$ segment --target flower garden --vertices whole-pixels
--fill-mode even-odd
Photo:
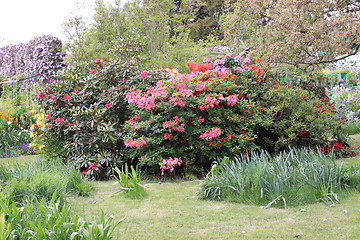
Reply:
[[[111,224],[112,218],[103,214],[96,220],[84,220],[70,214],[65,198],[70,194],[74,196],[92,195],[93,188],[88,180],[115,180],[120,189],[116,192],[131,199],[148,199],[147,189],[141,182],[159,181],[159,185],[171,181],[202,179],[196,193],[197,199],[253,204],[266,208],[273,207],[284,208],[319,202],[332,206],[351,192],[359,191],[360,175],[358,166],[346,169],[336,162],[339,158],[355,157],[357,149],[350,148],[346,126],[357,122],[359,110],[356,85],[352,88],[337,88],[330,91],[322,87],[315,76],[300,77],[295,81],[289,81],[272,74],[271,68],[259,58],[252,60],[246,57],[229,54],[211,59],[205,58],[203,63],[187,63],[188,72],[182,73],[175,69],[150,68],[143,70],[137,58],[119,62],[96,59],[84,69],[65,67],[56,77],[37,85],[36,90],[32,89],[31,104],[21,104],[30,94],[18,87],[19,104],[9,103],[10,98],[4,93],[1,117],[1,156],[5,158],[28,155],[41,156],[48,159],[15,167],[1,166],[2,190],[1,215],[4,239],[31,238],[39,239],[48,238],[51,225],[43,225],[38,214],[39,227],[22,225],[16,222],[32,216],[34,212],[18,212],[18,205],[55,215],[54,221],[73,222],[74,228],[53,230],[53,240],[59,236],[69,236],[73,239],[110,239],[115,224]],[[98,227],[107,227],[108,231],[100,235]],[[80,232],[75,226],[87,226]],[[22,185],[25,178],[29,185]],[[52,213],[48,213],[51,209],[57,209]]]
[[[68,41],[64,45],[59,38],[48,36],[37,37],[30,42],[0,47],[0,239],[102,239],[331,239],[359,239],[360,153],[360,91],[358,55],[360,48],[358,17],[360,6],[353,1],[319,1],[302,4],[297,1],[178,1],[166,0],[132,1],[107,3],[95,0],[91,24],[77,14],[62,25]]]

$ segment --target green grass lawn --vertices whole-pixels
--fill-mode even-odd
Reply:
[[[97,192],[91,197],[70,199],[70,203],[77,212],[87,216],[95,215],[102,209],[107,213],[113,214],[116,219],[126,218],[117,228],[117,239],[243,239],[290,239],[298,235],[303,239],[359,239],[360,233],[360,194],[352,195],[342,200],[333,207],[320,203],[285,209],[263,209],[258,206],[252,206],[234,203],[196,200],[194,196],[201,181],[159,184],[153,183],[146,184],[149,195],[145,200],[134,200],[126,199],[121,196],[111,196],[119,187],[111,182],[95,182]],[[302,207],[306,212],[301,212]]]
[[[101,209],[108,213],[113,214],[116,219],[126,218],[117,228],[116,239],[207,239],[291,239],[295,238],[304,239],[360,239],[360,194],[353,194],[344,198],[340,196],[340,202],[333,207],[320,203],[282,209],[274,208],[264,209],[260,207],[234,203],[215,201],[201,201],[196,199],[195,194],[202,181],[156,184],[158,183],[145,183],[149,195],[143,200],[132,200],[119,196],[112,196],[118,189],[119,185],[114,185],[115,181],[94,182],[97,190],[95,194],[86,198],[73,198],[69,200],[76,212],[87,216],[96,215]],[[346,167],[355,166],[360,167],[360,156],[354,158],[337,160]],[[351,137],[352,147],[359,149],[360,143],[360,135]]]

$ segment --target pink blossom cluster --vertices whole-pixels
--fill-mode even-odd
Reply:
[[[209,108],[213,108],[218,105],[219,105],[220,101],[220,100],[217,99],[212,97],[207,97],[204,104],[199,104],[198,108],[202,111],[204,111],[204,110]]]
[[[139,108],[143,108],[146,110],[151,110],[155,108],[155,100],[158,98],[165,97],[168,95],[166,91],[166,88],[161,86],[156,86],[158,87],[148,87],[146,91],[144,92],[143,92],[139,89],[132,91],[128,92],[125,97],[128,101],[129,104],[133,104],[137,106]]]
[[[127,123],[130,125],[134,125],[140,117],[138,116],[140,115],[137,115],[133,117],[128,120]]]
[[[168,132],[172,132],[173,130],[181,132],[181,131],[185,131],[185,124],[179,124],[179,120],[180,120],[178,116],[173,117],[173,120],[169,121],[167,121],[163,122],[163,128],[168,129]]]
[[[227,97],[226,96],[227,103],[228,105],[233,106],[237,103],[238,97],[239,96],[231,95]]]
[[[183,162],[181,158],[175,158],[177,157],[173,158],[171,157],[168,159],[163,159],[163,162],[161,166],[160,167],[162,173],[160,174],[164,175],[165,170],[170,170],[170,172],[173,172],[174,170],[174,166],[180,166],[182,163]]]
[[[216,127],[212,127],[211,130],[207,130],[207,131],[201,134],[200,138],[207,140],[211,140],[213,138],[217,137],[221,135],[221,129]]]
[[[124,143],[125,146],[128,147],[133,147],[140,148],[146,146],[146,144],[147,144],[145,139],[135,139],[135,140],[131,138],[132,139],[127,139]]]
[[[201,123],[205,122],[205,120],[202,116],[197,117],[195,119],[199,122],[197,123]]]
[[[178,106],[182,108],[186,106],[186,101],[183,101],[182,98],[178,97],[170,97],[170,100],[171,104],[175,105],[173,106]]]

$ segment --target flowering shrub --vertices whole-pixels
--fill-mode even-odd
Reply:
[[[123,122],[128,119],[126,103],[124,99],[125,93],[135,87],[144,83],[150,84],[164,74],[162,70],[152,69],[140,72],[137,60],[133,59],[123,62],[117,61],[106,63],[97,58],[88,68],[86,76],[82,74],[84,68],[66,68],[56,79],[52,79],[37,92],[37,101],[44,110],[44,119],[42,127],[37,128],[33,127],[35,133],[39,128],[39,136],[45,146],[44,151],[48,154],[57,156],[76,164],[82,173],[90,177],[101,179],[109,177],[113,168],[123,161],[122,157],[124,145],[122,138],[123,133],[122,126]],[[145,143],[140,140],[128,141],[129,146],[142,147]]]
[[[2,63],[0,66],[0,73],[5,75],[9,78],[19,74],[33,76],[37,75],[39,81],[47,80],[53,76],[56,75],[57,71],[61,70],[64,65],[63,64],[62,43],[60,39],[50,36],[40,36],[42,37],[37,37],[27,43],[7,46],[0,49],[0,62]]]
[[[139,164],[144,168],[157,174],[179,173],[188,171],[199,172],[209,169],[212,162],[223,156],[233,157],[240,155],[248,155],[252,150],[263,149],[273,152],[280,151],[290,146],[319,146],[325,149],[334,149],[334,143],[347,144],[342,134],[342,122],[337,119],[335,114],[336,110],[322,89],[312,84],[299,82],[291,84],[275,77],[260,59],[253,60],[229,54],[224,57],[218,56],[213,60],[205,59],[203,64],[187,63],[190,73],[183,74],[173,70],[168,71],[153,69],[141,71],[136,60],[106,63],[97,58],[89,68],[85,77],[78,68],[69,68],[38,91],[37,98],[45,113],[45,127],[41,127],[41,133],[46,136],[44,149],[78,165],[83,174],[96,178],[105,178],[110,175],[113,168],[122,161],[132,165]]]
[[[209,168],[212,162],[219,157],[226,156],[247,155],[250,151],[258,149],[265,149],[271,152],[281,151],[289,146],[321,146],[332,149],[333,139],[341,143],[346,142],[342,134],[342,122],[337,119],[335,115],[336,110],[322,89],[312,85],[299,83],[291,85],[272,75],[267,67],[263,65],[262,59],[252,60],[229,54],[224,57],[218,56],[212,60],[204,59],[204,64],[187,63],[191,74],[182,74],[173,72],[168,79],[163,79],[155,84],[129,91],[125,96],[132,114],[125,124],[124,142],[128,150],[127,157],[139,162],[146,168],[159,169],[159,164],[162,175],[167,168],[173,172],[175,165],[181,171],[200,171]],[[134,145],[140,140],[147,143],[142,146]],[[181,159],[180,164],[173,164],[174,159]]]
[[[329,92],[331,100],[331,102],[334,103],[335,108],[336,106],[337,115],[339,118],[344,119],[351,121],[357,121],[360,116],[360,86],[354,86],[352,87],[335,87],[330,91]]]

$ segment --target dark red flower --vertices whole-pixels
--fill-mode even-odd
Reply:
[[[343,148],[343,144],[341,143],[335,143],[333,147],[335,149],[342,149]]]

